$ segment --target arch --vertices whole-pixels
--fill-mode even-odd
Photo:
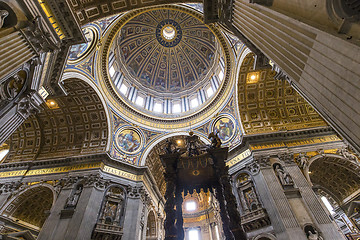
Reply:
[[[260,70],[254,71],[254,54],[250,53],[246,55],[238,73],[237,88],[237,96],[241,122],[242,122],[245,134],[256,134],[273,132],[283,130],[293,130],[312,127],[325,126],[327,125],[317,112],[310,106],[302,96],[293,89],[287,81],[274,79],[276,72],[272,71],[271,67],[265,68]]]
[[[94,89],[89,84],[82,80],[75,78],[64,79],[64,86],[68,94],[65,96],[59,96],[47,100],[46,104],[42,105],[43,111],[31,117],[22,124],[13,134],[10,138],[10,152],[5,162],[29,161],[70,156],[75,156],[90,153],[103,153],[106,149],[109,143],[109,122],[105,108],[99,96]]]
[[[146,240],[153,240],[157,239],[157,220],[155,214],[153,210],[151,210],[148,215],[147,221]]]
[[[78,72],[64,72],[61,81],[62,82],[68,79],[75,78],[80,79],[87,83],[88,84],[94,89],[101,101],[105,110],[106,117],[108,126],[108,132],[111,133],[111,118],[109,109],[104,96],[102,92],[100,91],[98,87],[93,81],[83,74]],[[107,142],[106,151],[109,151],[112,141],[112,135],[110,134],[108,134],[108,138]]]
[[[360,166],[356,163],[341,156],[336,154],[319,154],[309,159],[309,163],[307,167],[305,167],[304,172],[305,175],[308,180],[314,187],[322,189],[329,194],[341,205],[342,201],[360,188]]]
[[[235,106],[237,110],[236,113],[237,119],[239,120],[240,124],[239,123],[240,127],[242,133],[245,133],[243,125],[241,122],[241,119],[239,107],[239,97],[238,99],[239,88],[238,84],[240,73],[241,67],[244,60],[247,55],[251,53],[251,51],[248,47],[244,47],[239,55],[237,59],[238,64],[235,72],[235,92],[234,96],[235,102]]]
[[[56,199],[56,194],[52,186],[48,184],[44,183],[40,183],[29,187],[17,194],[13,197],[2,207],[0,211],[2,215],[9,218],[14,221],[21,221],[36,227],[40,229],[44,223],[47,217],[47,214],[55,203]]]
[[[142,156],[141,160],[140,161],[140,166],[145,166],[146,160],[151,150],[160,142],[172,137],[179,136],[186,136],[190,133],[185,131],[181,131],[179,132],[174,132],[167,134],[163,135],[151,143],[147,148]],[[207,137],[207,136],[199,132],[194,131],[194,134],[198,136],[203,143],[207,144],[211,144],[210,140]]]

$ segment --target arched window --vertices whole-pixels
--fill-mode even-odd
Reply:
[[[155,215],[153,211],[151,211],[148,216],[147,224],[146,235],[146,240],[153,240],[157,239],[157,225]]]

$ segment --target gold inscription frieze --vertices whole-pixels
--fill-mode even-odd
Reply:
[[[262,144],[250,144],[251,151],[252,150],[258,150],[271,148],[288,147],[293,147],[307,145],[315,144],[332,142],[341,141],[341,139],[336,135],[330,135],[328,136],[316,137],[305,139],[290,141],[282,141],[270,143]]]
[[[96,162],[98,163],[84,164],[80,164],[72,166],[68,166],[51,168],[38,169],[30,170],[27,172],[26,170],[10,171],[4,172],[0,172],[0,178],[12,177],[21,176],[28,176],[41,175],[61,173],[74,171],[94,169],[100,169],[104,172],[108,173],[127,179],[135,181],[142,181],[143,179],[143,175],[138,175],[134,174],[108,166],[107,166],[100,162]]]
[[[41,175],[59,173],[74,171],[89,169],[100,168],[101,166],[101,162],[96,162],[98,163],[85,164],[81,164],[70,166],[59,167],[51,168],[38,169],[30,170],[27,172],[26,170],[10,171],[4,172],[0,172],[0,178],[11,177],[20,176],[27,175],[25,176]]]
[[[121,170],[108,166],[104,165],[102,168],[103,171],[107,173],[111,174],[127,179],[135,181],[142,181],[143,179],[143,175],[138,175],[126,172],[126,171]]]
[[[226,164],[228,167],[231,167],[238,163],[247,157],[251,155],[251,151],[248,149],[244,151],[238,155],[234,158],[228,161]]]

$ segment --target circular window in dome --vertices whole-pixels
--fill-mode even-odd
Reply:
[[[170,25],[165,27],[164,27],[162,31],[162,34],[165,39],[170,40],[174,39],[175,35],[176,35],[176,31],[174,27]]]

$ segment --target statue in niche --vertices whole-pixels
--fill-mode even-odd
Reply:
[[[355,162],[357,162],[357,158],[356,155],[352,154],[353,153],[350,153],[346,147],[344,147],[342,148],[338,150],[337,149],[337,154],[341,155],[345,158]]]
[[[314,228],[314,233],[309,230],[307,234],[307,238],[310,240],[323,240],[323,239],[315,229]]]
[[[280,181],[283,186],[293,185],[294,184],[292,179],[289,173],[282,168],[280,164],[276,164],[275,169],[275,171]]]
[[[9,12],[5,10],[0,10],[0,29],[1,29],[4,23],[5,19],[9,14]]]
[[[308,164],[308,155],[307,157],[306,153],[300,153],[296,159],[298,164],[300,168],[304,169]]]
[[[114,220],[115,222],[116,214],[116,210],[117,206],[116,203],[110,202],[106,202],[105,208],[104,211],[104,218],[105,224],[113,224]]]
[[[66,204],[66,208],[75,208],[77,204],[83,189],[83,186],[82,185],[78,185],[76,189],[70,196],[68,199],[67,203]]]
[[[252,211],[256,210],[259,204],[258,201],[256,194],[252,188],[244,192],[244,196],[245,196],[248,207],[250,211]]]
[[[25,83],[26,77],[27,76],[26,72],[22,70],[17,73],[13,76],[11,77],[0,85],[0,102],[7,102],[13,99],[19,94],[23,87]]]

